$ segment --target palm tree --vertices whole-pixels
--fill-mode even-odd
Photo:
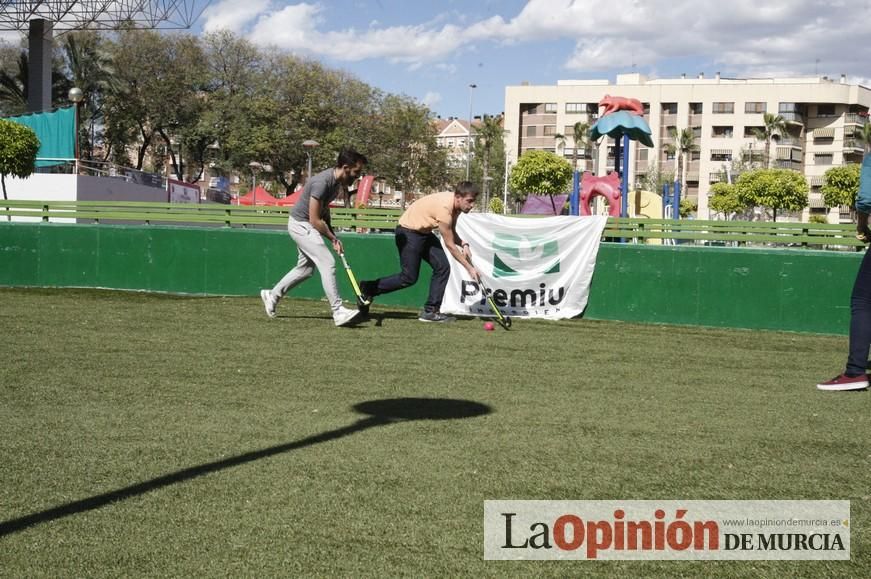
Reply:
[[[4,70],[0,71],[0,112],[6,115],[12,115],[26,112],[27,108],[28,61],[26,52],[21,52],[18,58],[18,70],[13,72]]]
[[[859,143],[863,144],[864,150],[866,154],[871,150],[871,121],[868,121],[858,129],[853,131],[853,138]]]
[[[578,121],[573,126],[574,153],[572,157],[574,170],[577,171],[578,150],[581,149],[586,152],[590,145],[589,135],[590,123]]]
[[[560,133],[553,135],[556,142],[556,148],[558,152],[560,149],[565,147],[567,142],[566,136]]]
[[[700,149],[695,142],[695,135],[692,128],[687,128],[679,131],[676,127],[670,130],[670,135],[674,142],[665,145],[665,149],[669,154],[673,154],[677,156],[677,174],[680,180],[681,187],[681,191],[685,193],[686,177],[685,173],[686,165],[685,158],[691,153]]]
[[[768,160],[767,164],[770,169],[773,164],[773,157],[771,149],[773,137],[776,135],[783,138],[787,133],[787,125],[785,120],[782,116],[767,112],[763,114],[763,127],[760,129],[754,129],[754,135],[758,140],[765,141]]]
[[[489,175],[491,150],[497,142],[502,142],[504,137],[505,132],[502,125],[502,118],[488,115],[485,115],[478,127],[475,135],[476,143],[476,149],[479,144],[483,148],[482,163],[482,178],[484,193],[484,211],[488,211],[490,190],[489,185]]]
[[[81,148],[87,151],[86,158],[93,158],[94,142],[96,135],[95,126],[101,124],[106,93],[114,84],[110,59],[105,49],[105,44],[97,33],[92,31],[81,31],[65,35],[61,46],[70,77],[67,83],[81,89],[86,97],[81,106],[79,124]]]

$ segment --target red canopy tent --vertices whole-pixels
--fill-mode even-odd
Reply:
[[[270,205],[278,205],[278,200],[261,187],[257,186],[255,189],[238,198],[238,204],[243,205],[255,205],[259,206]]]
[[[303,192],[303,188],[300,187],[295,191],[291,194],[283,198],[278,200],[277,204],[281,206],[289,206],[293,205],[298,201],[301,196]]]

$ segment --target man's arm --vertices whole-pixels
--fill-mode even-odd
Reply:
[[[309,203],[309,222],[319,233],[330,240],[336,252],[343,253],[343,247],[341,242],[335,234],[331,227],[326,221],[321,218],[322,201],[312,196]]]
[[[468,244],[461,241],[455,233],[455,221],[450,224],[444,222],[439,222],[439,230],[441,235],[445,242],[445,246],[454,259],[464,266],[472,277],[477,280],[479,275],[476,269],[471,263],[471,252]],[[462,244],[462,251],[458,243]]]

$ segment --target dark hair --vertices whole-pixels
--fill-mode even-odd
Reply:
[[[461,181],[456,185],[454,192],[455,195],[466,196],[470,196],[477,197],[479,194],[479,190],[477,186],[470,181]]]
[[[353,166],[359,163],[365,165],[369,163],[365,156],[350,148],[345,149],[341,150],[337,158],[336,167],[341,167],[345,165]]]

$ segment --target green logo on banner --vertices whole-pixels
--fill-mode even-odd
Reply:
[[[559,246],[557,240],[540,236],[522,236],[506,234],[497,234],[493,240],[493,247],[494,251],[493,266],[494,277],[509,277],[519,275],[519,271],[509,263],[518,263],[522,261],[525,265],[534,259],[540,268],[540,273],[547,274],[553,274],[560,272]],[[531,271],[527,268],[523,268],[526,273]]]

